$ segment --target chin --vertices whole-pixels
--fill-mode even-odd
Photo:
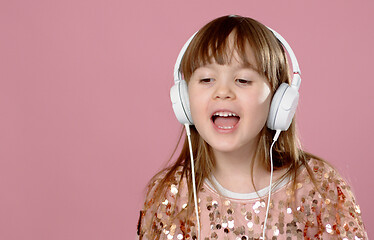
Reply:
[[[207,143],[211,146],[214,151],[226,153],[234,152],[240,149],[240,146],[236,145],[238,144],[228,143],[222,142],[222,141],[218,143],[216,142],[211,142],[207,141]]]

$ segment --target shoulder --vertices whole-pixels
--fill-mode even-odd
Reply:
[[[333,238],[338,236],[342,238],[355,239],[366,239],[367,237],[362,220],[360,208],[352,191],[351,187],[347,182],[332,165],[323,160],[311,159],[308,164],[309,169],[303,169],[297,178],[296,185],[296,191],[299,190],[296,194],[301,201],[302,209],[314,213],[314,221],[307,221],[307,226],[316,230],[315,234],[325,239]]]
[[[345,206],[352,204],[358,212],[359,207],[356,203],[356,200],[351,187],[340,173],[332,165],[325,161],[316,159],[310,159],[307,167],[310,169],[303,169],[301,173],[297,178],[297,183],[300,187],[305,186],[307,190],[315,192],[316,197],[322,199],[325,204],[330,204],[336,206],[345,201]]]
[[[166,229],[173,219],[176,214],[180,212],[181,207],[179,203],[182,195],[185,193],[187,188],[185,182],[185,178],[183,175],[182,167],[178,167],[173,170],[164,170],[155,175],[149,182],[143,208],[141,211],[138,223],[138,234],[144,238],[149,239],[155,236],[160,236],[162,229]]]
[[[340,173],[329,163],[323,160],[314,159],[310,159],[308,163],[309,171],[307,169],[303,170],[298,179],[299,182],[305,180],[306,183],[313,183],[313,187],[320,193],[322,198],[331,200],[336,201],[340,199],[349,199],[355,202],[355,198],[353,193],[351,187]]]
[[[171,200],[176,197],[183,188],[184,187],[185,177],[183,177],[183,170],[182,165],[173,170],[167,169],[163,170],[158,173],[153,177],[152,177],[147,186],[147,190],[145,198],[144,210],[150,209],[154,205],[159,205],[163,201],[158,201],[156,200],[167,199]]]

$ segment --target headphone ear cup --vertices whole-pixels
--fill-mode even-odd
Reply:
[[[193,125],[193,122],[191,114],[189,100],[187,84],[185,80],[179,80],[181,81],[176,81],[175,85],[171,87],[170,92],[170,96],[172,104],[173,109],[176,117],[180,123],[185,124]]]
[[[279,130],[286,131],[289,127],[291,123],[297,107],[299,96],[298,90],[286,83],[282,83],[275,93],[271,103],[269,114],[267,121],[267,125],[269,129],[275,130]]]

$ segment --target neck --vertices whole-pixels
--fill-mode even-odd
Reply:
[[[252,162],[254,161],[253,159],[254,155],[254,151],[249,151],[243,152],[245,151],[231,152],[230,153],[224,152],[218,152],[213,150],[214,155],[215,159],[215,166],[214,173],[218,175],[227,175],[238,174],[249,176],[251,175],[251,170],[250,172]]]
[[[259,161],[255,161],[254,157],[256,148],[257,150],[257,143],[239,150],[232,152],[220,152],[213,150],[215,159],[215,165],[213,173],[218,182],[225,188],[233,192],[242,193],[247,193],[255,191],[255,189],[252,183],[252,172],[255,185],[257,190],[261,189],[262,185],[263,179],[266,175],[266,169],[259,164]],[[251,170],[253,165],[253,171]]]

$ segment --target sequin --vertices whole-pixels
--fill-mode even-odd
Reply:
[[[241,213],[244,217],[247,213],[247,212],[245,208],[244,207],[241,209]]]
[[[331,234],[333,232],[332,229],[331,225],[329,224],[327,224],[326,227],[326,231]]]
[[[238,226],[240,227],[235,227],[237,228],[233,229],[234,234],[238,236],[239,235],[243,235],[245,233],[245,229],[244,226]]]
[[[174,196],[175,195],[178,193],[178,189],[177,189],[176,185],[172,184],[171,187],[171,192]]]
[[[217,239],[218,237],[217,233],[215,232],[214,231],[211,235],[211,239]]]
[[[255,216],[254,218],[254,222],[255,224],[259,224],[260,223],[259,216]]]
[[[210,211],[212,210],[212,205],[208,203],[207,206],[207,210]]]
[[[291,189],[287,189],[286,192],[287,195],[290,196],[293,194],[293,190]]]
[[[232,221],[228,221],[228,227],[231,228],[229,229],[234,228],[234,220],[230,220]]]
[[[253,205],[253,209],[258,209],[256,208],[260,207],[261,203],[259,201],[255,201],[257,202]]]
[[[215,229],[215,225],[214,222],[212,222],[210,223],[210,227],[213,231]],[[212,220],[211,218],[210,220]]]
[[[245,220],[248,220],[246,221],[251,220],[252,220],[252,213],[251,212],[247,212],[245,216]]]

